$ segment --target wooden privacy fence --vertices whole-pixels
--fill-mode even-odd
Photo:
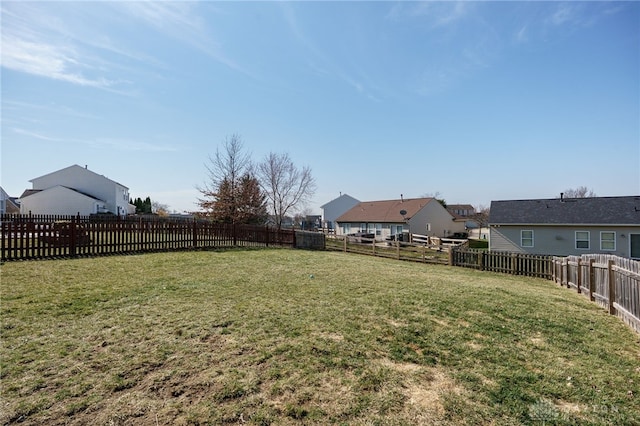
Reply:
[[[243,246],[243,247],[276,245],[287,246],[295,246],[295,233],[291,230],[279,230],[261,226],[214,223],[206,220],[147,217],[124,217],[29,215],[1,215],[0,219],[1,223],[1,261],[14,260],[87,256],[162,251],[194,250]]]
[[[503,252],[493,252],[484,250],[464,248],[466,249],[453,249],[451,253],[451,260],[450,265],[487,271],[504,273],[549,279],[552,279],[553,273],[553,256]]]
[[[556,283],[576,290],[609,311],[610,314],[619,316],[637,332],[640,332],[640,262],[629,259],[611,255],[590,254],[579,256],[553,257],[553,278]]]

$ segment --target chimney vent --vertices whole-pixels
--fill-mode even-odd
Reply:
[[[403,194],[400,194],[401,198],[401,202],[403,202]]]

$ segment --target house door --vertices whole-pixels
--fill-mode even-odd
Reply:
[[[629,234],[630,240],[630,257],[636,259],[640,259],[640,234]]]

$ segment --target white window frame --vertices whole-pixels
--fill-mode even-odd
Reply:
[[[532,230],[521,230],[521,239],[520,243],[521,247],[526,248],[533,248],[534,246],[534,231]],[[530,232],[531,236],[525,238],[524,233],[526,232]],[[525,245],[525,240],[531,240],[530,245]]]
[[[616,232],[614,231],[601,231],[600,234],[600,250],[603,251],[616,251]],[[605,241],[603,238],[603,234],[613,234],[613,239],[611,240],[607,240]],[[604,242],[609,243],[613,243],[613,248],[604,248],[603,245]]]
[[[590,250],[590,231],[575,231],[575,249],[578,250]],[[579,247],[578,244],[580,242],[585,242],[586,240],[587,246],[588,247]],[[582,234],[580,233],[586,233],[586,239],[582,238],[578,239],[578,234]]]

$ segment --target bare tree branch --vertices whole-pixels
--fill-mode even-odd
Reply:
[[[585,186],[579,186],[578,188],[572,189],[567,189],[563,192],[563,196],[567,198],[587,198],[596,197],[595,192],[591,189],[590,189]]]
[[[257,175],[262,189],[266,196],[278,228],[279,230],[287,213],[304,207],[314,194],[316,187],[315,181],[308,166],[298,169],[287,154],[278,154],[271,152],[257,167]]]

